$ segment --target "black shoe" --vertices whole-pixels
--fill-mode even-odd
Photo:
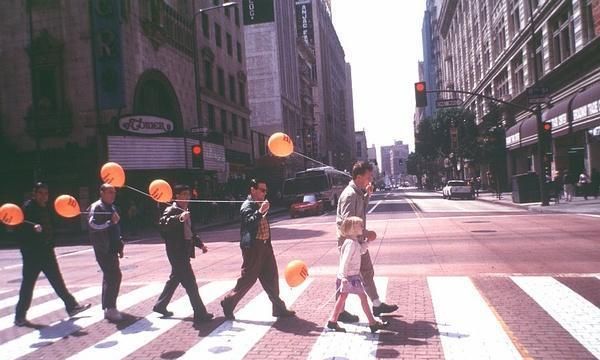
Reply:
[[[223,310],[224,315],[227,320],[235,320],[235,317],[233,313],[233,308],[227,305],[226,301],[224,300],[223,299],[220,303]]]
[[[327,326],[327,328],[335,331],[336,332],[341,332],[345,333],[346,331],[347,330],[339,326],[337,322],[328,321]]]
[[[275,312],[274,311],[272,315],[275,317],[281,318],[294,317],[296,316],[296,312],[294,311],[285,309],[284,311],[279,311]]]
[[[78,314],[90,308],[91,306],[91,304],[87,303],[89,304],[79,305],[79,304],[72,308],[67,310],[69,317],[73,317]]]
[[[211,313],[205,313],[201,315],[194,315],[194,323],[196,324],[200,323],[207,322],[213,319],[214,315]]]
[[[373,306],[372,308],[374,316],[379,316],[384,313],[390,313],[394,312],[398,310],[398,306],[396,305],[389,305],[385,303],[381,303],[381,305],[379,306]]]
[[[153,308],[154,313],[155,312],[161,314],[165,317],[170,317],[174,315],[174,313],[170,311],[169,311],[165,308],[159,308],[155,306]]]
[[[381,329],[384,329],[389,324],[386,322],[376,322],[373,324],[368,326],[370,327],[371,333],[374,333]]]
[[[338,317],[338,321],[345,323],[356,323],[359,321],[359,317],[357,315],[353,315],[346,311],[341,312]]]
[[[18,327],[30,327],[32,324],[26,319],[24,318],[14,319],[14,325]]]

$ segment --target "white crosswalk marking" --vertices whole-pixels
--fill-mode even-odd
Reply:
[[[376,355],[379,338],[379,333],[371,334],[366,316],[363,311],[358,296],[350,294],[347,299],[345,309],[350,313],[359,315],[360,320],[359,324],[339,324],[348,331],[345,333],[334,332],[326,328],[319,337],[313,347],[308,357],[311,360],[334,359],[355,359],[359,360],[376,359]],[[380,296],[380,301],[385,301],[387,290],[388,279],[385,277],[375,277],[376,286]],[[333,311],[334,301],[329,308]]]
[[[428,284],[430,289],[436,320],[445,357],[446,360],[485,359],[496,359],[500,360],[517,359],[523,359],[484,300],[468,277],[428,277]]]
[[[42,346],[51,344],[61,339],[98,322],[103,320],[104,316],[101,305],[96,305],[81,315],[81,317],[68,320],[59,321],[37,331],[28,333],[20,337],[0,345],[0,354],[4,354],[4,359],[15,359],[35,351]],[[126,309],[135,305],[140,302],[158,294],[162,289],[162,284],[157,283],[153,283],[137,289],[118,297],[118,305],[120,309]]]
[[[2,289],[4,290],[0,290],[0,295],[1,295],[8,292],[13,291],[9,289]]]
[[[600,358],[600,309],[572,290],[552,277],[543,277],[525,276],[523,277],[510,277],[514,282],[534,300],[551,316],[591,353],[598,358]]]
[[[161,335],[181,322],[181,319],[190,316],[193,312],[189,302],[189,298],[185,295],[171,304],[169,308],[174,314],[175,318],[169,319],[162,319],[160,314],[154,313],[142,319],[69,358],[70,360],[79,359],[85,360],[106,357],[112,360],[124,358],[138,349],[157,338]],[[235,285],[235,281],[215,281],[203,286],[199,290],[204,303],[210,303],[223,295]],[[109,347],[103,346],[105,344],[115,344]]]
[[[62,309],[64,306],[62,299],[56,299],[31,307],[27,313],[27,318],[30,320],[41,317],[52,312]],[[97,286],[93,287],[87,288],[73,294],[76,300],[84,300],[99,295],[101,292],[101,287]],[[0,318],[0,331],[9,328],[13,326],[14,315],[12,314]]]
[[[271,316],[272,305],[265,292],[261,293],[235,314],[236,320],[225,322],[197,344],[188,350],[181,359],[225,359],[229,360],[242,359],[267,332],[277,319]],[[280,282],[280,296],[289,308],[313,280],[308,278],[304,283],[295,288],[291,289],[284,282]]]
[[[36,287],[34,290],[33,299],[48,295],[55,292],[54,291],[51,287]],[[17,303],[20,296],[16,295],[2,300],[0,300],[0,309],[4,309],[3,308],[16,306]]]

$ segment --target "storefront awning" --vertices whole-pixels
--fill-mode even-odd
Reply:
[[[571,97],[564,99],[553,105],[548,109],[542,113],[542,121],[552,123],[552,129],[553,137],[557,137],[562,136],[568,134],[569,130],[569,120],[568,116],[570,107],[570,103],[573,99],[572,95]]]
[[[589,86],[584,90],[576,94],[572,102],[572,107],[573,122],[572,126],[574,131],[578,131],[593,128],[600,125],[600,82],[598,82]]]
[[[525,146],[531,145],[537,143],[537,125],[535,116],[531,116],[514,125],[506,131],[506,148],[511,149],[516,149]]]

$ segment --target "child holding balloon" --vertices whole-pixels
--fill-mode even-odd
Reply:
[[[336,288],[340,295],[337,300],[332,314],[327,324],[327,328],[339,332],[347,332],[344,328],[340,327],[337,322],[339,314],[343,311],[348,294],[355,294],[359,296],[363,310],[369,322],[369,327],[372,333],[384,328],[387,324],[376,320],[370,308],[360,274],[361,255],[365,253],[368,249],[367,241],[359,242],[357,238],[364,233],[364,224],[362,219],[358,217],[349,217],[343,221],[341,228],[341,234],[346,238],[341,247],[340,254],[340,261],[336,284]]]

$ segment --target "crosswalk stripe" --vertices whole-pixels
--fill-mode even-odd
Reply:
[[[49,345],[71,334],[103,320],[104,316],[101,305],[96,305],[90,309],[79,318],[58,321],[38,331],[32,332],[0,345],[0,354],[5,354],[5,359],[15,359],[35,351],[42,345]],[[142,301],[159,293],[162,289],[162,284],[153,283],[140,288],[138,288],[118,298],[118,304],[121,309],[126,309],[133,306]],[[84,316],[87,314],[92,314],[89,316]]]
[[[514,282],[546,311],[551,316],[592,354],[600,359],[600,310],[587,300],[566,286],[555,279],[550,277],[540,277],[527,276],[523,277],[510,277]]]
[[[501,360],[512,359],[522,359],[522,357],[484,300],[468,277],[428,277],[428,285],[430,289],[436,320],[445,357],[446,360],[461,359],[497,359]]]
[[[345,309],[353,314],[358,314],[360,320],[359,324],[340,324],[346,329],[347,333],[337,333],[327,329],[323,331],[313,346],[307,359],[313,360],[332,359],[376,359],[376,354],[379,338],[379,333],[371,334],[368,325],[368,321],[361,307],[360,299],[355,295],[349,295],[347,299]],[[388,277],[375,277],[376,286],[380,296],[380,301],[385,301],[387,291]],[[330,309],[333,310],[333,302]]]
[[[242,359],[267,332],[277,319],[271,316],[272,305],[266,293],[263,291],[235,314],[236,320],[232,321],[226,321],[197,344],[188,350],[181,359],[225,359],[229,360]],[[295,288],[291,289],[284,282],[280,282],[280,296],[287,306],[291,306],[313,280],[308,278],[304,283]]]
[[[2,289],[4,290],[0,290],[0,295],[4,294],[13,290],[9,289]]]
[[[30,320],[41,317],[52,312],[59,310],[64,307],[64,302],[59,298],[31,307],[27,313],[27,318]],[[101,287],[97,286],[93,287],[87,288],[73,294],[76,300],[84,300],[99,295],[101,292]],[[14,315],[12,314],[0,318],[0,331],[9,328],[13,326]]]
[[[3,308],[9,307],[16,306],[17,303],[20,295],[16,295],[2,300],[0,300],[0,309],[5,309]],[[53,288],[47,287],[36,287],[34,290],[33,299],[48,295],[54,292]]]
[[[168,308],[173,312],[178,319],[161,319],[161,314],[153,313],[112,335],[69,358],[70,360],[79,359],[93,359],[103,357],[111,358],[111,360],[124,358],[155,339],[181,322],[181,318],[189,317],[193,312],[187,296],[185,296],[172,303]],[[214,301],[235,285],[235,281],[215,281],[203,286],[199,289],[201,297],[206,304]],[[110,348],[103,346],[103,344],[111,344]]]

